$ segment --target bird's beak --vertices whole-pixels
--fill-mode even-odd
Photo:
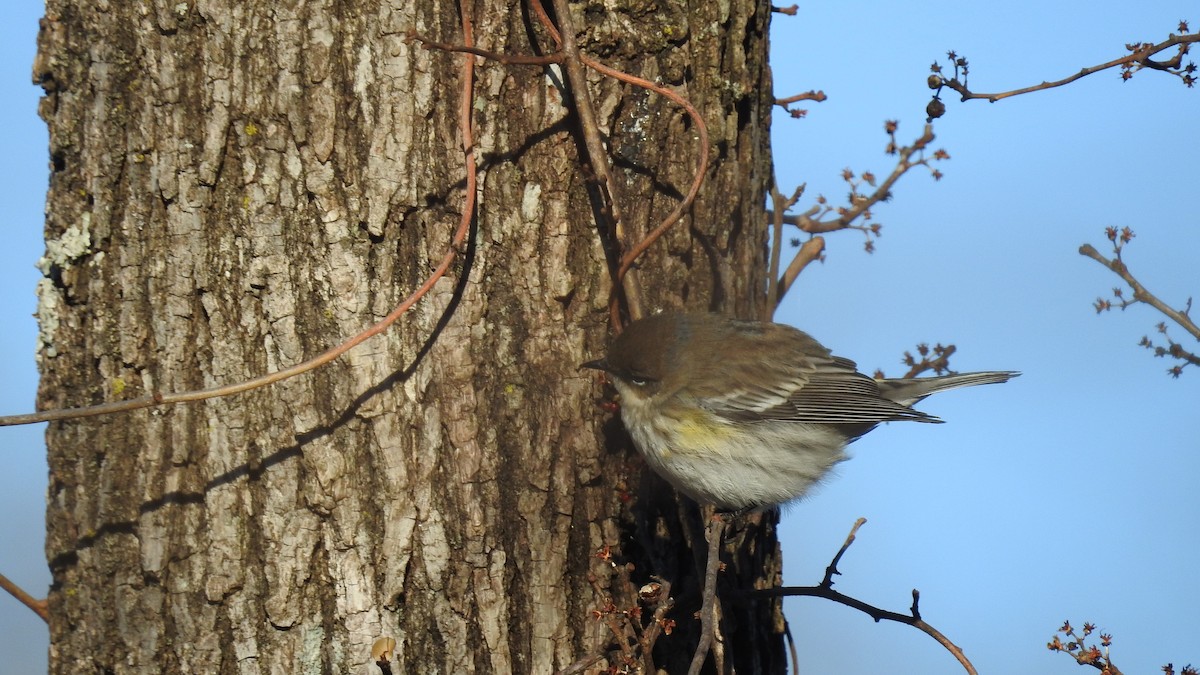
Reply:
[[[609,372],[609,367],[607,361],[604,359],[600,359],[581,364],[579,368],[582,369],[594,369]]]

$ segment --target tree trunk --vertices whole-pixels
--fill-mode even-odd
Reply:
[[[614,416],[601,409],[602,382],[576,367],[606,346],[612,245],[582,167],[583,140],[558,68],[505,65],[479,58],[473,106],[480,171],[478,213],[467,245],[451,270],[394,328],[316,372],[230,398],[50,424],[47,554],[54,578],[51,594],[51,673],[149,673],[372,672],[371,643],[388,635],[397,641],[393,672],[553,672],[595,653],[594,672],[623,658],[608,621],[594,618],[610,595],[619,609],[636,606],[635,589],[657,574],[674,584],[676,632],[658,639],[653,663],[681,673],[695,644],[698,572],[703,565],[698,512],[648,473]],[[411,43],[409,30],[440,42],[462,43],[458,6],[452,3],[229,0],[127,2],[48,0],[35,75],[43,83],[52,162],[39,312],[42,408],[68,407],[237,382],[308,359],[380,319],[423,281],[446,251],[465,202],[459,116],[462,56]],[[767,3],[578,3],[571,8],[584,51],[613,66],[670,86],[699,107],[708,123],[713,164],[696,208],[642,259],[641,276],[651,308],[682,305],[756,316],[765,295],[763,197],[769,185]],[[680,108],[661,97],[592,73],[589,81],[630,221],[645,232],[688,190],[698,150],[695,131]],[[783,669],[778,604],[744,599],[736,590],[778,583],[779,556],[770,517],[736,532],[725,577],[726,655],[742,674]],[[486,0],[470,6],[478,47],[510,54],[549,53],[554,45],[524,4]]]

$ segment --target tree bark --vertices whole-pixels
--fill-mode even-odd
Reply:
[[[672,583],[678,629],[657,641],[654,664],[682,673],[695,641],[698,577],[704,549],[697,510],[648,473],[616,419],[598,407],[603,384],[577,366],[605,349],[613,248],[582,166],[582,139],[558,70],[478,60],[474,102],[480,202],[468,243],[452,270],[392,329],[316,372],[231,398],[50,424],[47,557],[51,568],[51,673],[155,673],[376,672],[369,650],[379,636],[397,640],[393,672],[555,672],[591,654],[604,654],[592,672],[623,659],[608,622],[593,617],[609,596],[619,608],[636,606],[635,589],[656,574]],[[484,0],[462,10],[454,3],[225,0],[126,2],[48,0],[34,73],[47,92],[40,111],[49,126],[52,161],[39,311],[40,407],[67,407],[236,382],[308,359],[381,318],[425,279],[446,250],[463,206],[463,152],[458,122],[462,56],[411,43],[409,30],[445,43],[460,43],[459,11],[471,12],[479,47],[512,55],[553,51],[553,44],[524,4]],[[756,317],[765,296],[763,199],[769,184],[770,78],[766,63],[769,5],[750,0],[723,3],[579,3],[571,7],[583,50],[606,63],[672,87],[701,109],[710,131],[713,163],[696,208],[642,259],[641,276],[652,309],[681,305]],[[684,112],[660,96],[591,73],[589,82],[631,223],[645,232],[674,207],[691,182],[698,144]],[[779,583],[773,518],[752,520],[733,537],[726,576],[726,658],[742,673],[783,670],[778,601],[749,601],[736,590]]]

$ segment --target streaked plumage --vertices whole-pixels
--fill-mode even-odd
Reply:
[[[938,423],[942,420],[910,407],[928,395],[952,388],[1004,382],[1018,373],[997,371],[904,380],[876,380],[858,372],[855,362],[836,356],[807,334],[783,324],[728,319],[717,315],[666,313],[632,323],[612,344],[605,359],[584,364],[608,372],[621,397],[623,422],[650,465],[679,490],[703,503],[711,503],[724,510],[773,506],[798,497],[845,457],[844,447],[882,422],[905,420]]]

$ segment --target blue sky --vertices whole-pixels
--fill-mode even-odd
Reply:
[[[1090,304],[1118,283],[1115,276],[1075,252],[1086,241],[1108,254],[1102,230],[1110,225],[1136,230],[1125,260],[1148,287],[1175,307],[1200,290],[1200,218],[1195,205],[1200,94],[1164,75],[1144,71],[1125,84],[1111,71],[1063,88],[991,104],[946,98],[948,114],[936,123],[937,142],[951,154],[939,183],[916,170],[902,180],[891,203],[874,209],[884,228],[873,255],[864,254],[858,232],[830,235],[826,262],[806,270],[776,318],[799,326],[865,369],[900,374],[900,354],[921,341],[954,342],[956,370],[1015,369],[1025,374],[1008,384],[940,394],[919,406],[947,420],[945,425],[891,424],[852,445],[854,456],[819,491],[784,511],[785,583],[815,584],[856,517],[870,520],[842,562],[838,590],[898,612],[908,608],[911,588],[921,589],[923,616],[965,649],[981,672],[1051,674],[1081,668],[1044,646],[1063,620],[1092,621],[1115,636],[1113,659],[1127,673],[1154,673],[1163,663],[1200,663],[1197,559],[1200,524],[1200,442],[1192,424],[1200,397],[1200,369],[1174,381],[1164,373],[1169,364],[1135,345],[1161,318],[1144,306],[1097,317]],[[843,197],[842,168],[890,172],[883,121],[898,118],[902,142],[919,135],[929,94],[924,84],[930,63],[952,48],[970,59],[974,89],[1005,90],[1057,78],[1122,55],[1125,42],[1162,40],[1185,16],[1168,3],[1016,2],[983,7],[920,3],[807,3],[796,17],[775,17],[773,68],[780,97],[818,87],[830,96],[802,121],[778,116],[773,130],[779,180],[785,190],[807,180],[809,196]],[[46,135],[29,77],[41,4],[21,1],[0,8],[0,91],[4,91],[0,193],[5,207],[5,246],[0,247],[0,381],[0,412],[30,411],[36,391],[34,301],[47,163]],[[877,623],[847,608],[807,597],[784,601],[806,673],[958,673],[959,666],[926,636],[904,626]],[[0,428],[6,471],[0,473],[0,571],[40,597],[49,580],[41,550],[46,469],[40,427]],[[45,671],[46,631],[39,618],[0,594],[0,651],[12,673]]]
[[[870,603],[904,612],[913,587],[921,589],[923,616],[962,647],[982,673],[1066,673],[1081,667],[1044,646],[1063,620],[1095,622],[1115,636],[1113,659],[1127,673],[1151,673],[1164,663],[1200,663],[1200,579],[1195,566],[1200,525],[1200,444],[1192,424],[1200,397],[1200,369],[1173,380],[1164,373],[1169,364],[1135,345],[1162,318],[1143,306],[1098,317],[1090,304],[1120,280],[1076,251],[1086,241],[1108,254],[1103,228],[1129,226],[1137,233],[1124,258],[1146,286],[1177,308],[1200,289],[1200,218],[1195,205],[1200,94],[1159,73],[1143,72],[1124,84],[1113,70],[1061,88],[990,104],[945,96],[948,113],[935,124],[936,143],[951,154],[940,183],[915,170],[900,182],[892,202],[875,210],[884,230],[873,255],[864,254],[856,231],[828,237],[828,261],[805,272],[776,317],[800,327],[867,369],[901,374],[900,355],[919,341],[956,343],[956,370],[1015,369],[1025,374],[1008,384],[944,393],[918,406],[947,420],[945,425],[891,424],[851,446],[855,455],[819,493],[785,511],[785,583],[814,584],[858,515],[870,520],[842,562],[837,588]],[[919,135],[930,93],[923,84],[930,64],[953,48],[970,60],[972,88],[997,92],[1055,79],[1123,55],[1125,42],[1160,41],[1185,17],[1165,3],[1006,2],[989,6],[907,3],[904,10],[879,9],[882,3],[806,3],[797,17],[775,19],[773,66],[778,96],[820,87],[830,97],[799,122],[777,115],[773,135],[781,186],[808,181],[808,194],[843,198],[842,168],[890,172],[882,121],[900,119],[900,140]],[[932,640],[905,626],[876,625],[865,615],[815,599],[785,601],[806,673],[963,672]],[[1176,328],[1176,340],[1197,344]]]

